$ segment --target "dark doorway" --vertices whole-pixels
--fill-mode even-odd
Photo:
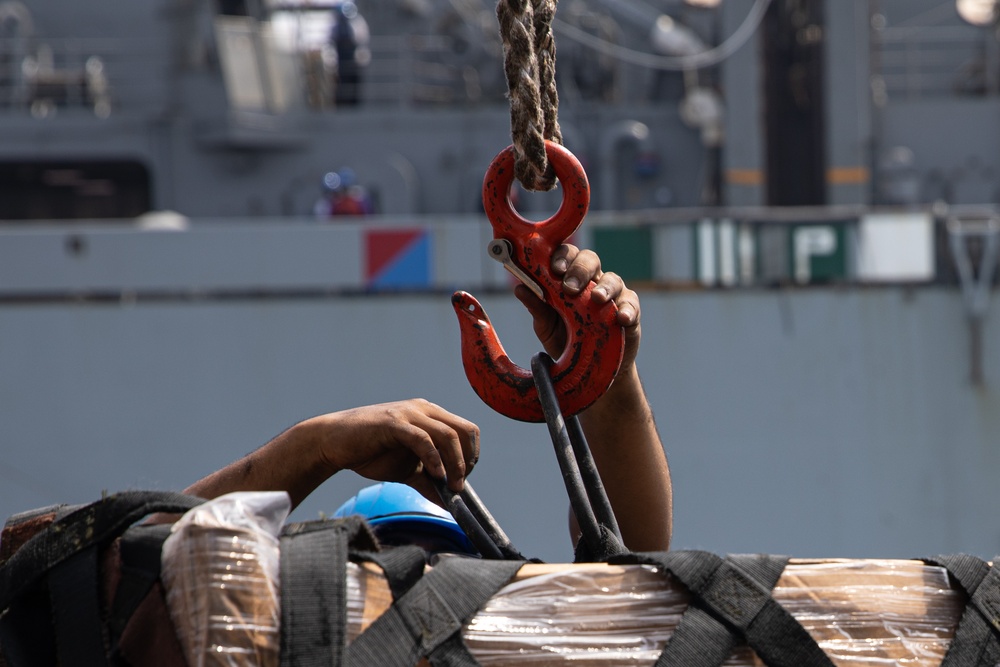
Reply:
[[[766,162],[767,168],[767,204],[776,206],[821,205],[826,203],[826,172],[824,94],[824,29],[822,0],[775,0],[768,9],[764,24]]]
[[[146,166],[135,161],[21,161],[17,162],[0,162],[0,220],[49,220],[133,218],[149,211],[151,207],[150,176]]]

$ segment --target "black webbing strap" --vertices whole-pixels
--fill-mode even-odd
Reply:
[[[202,499],[170,492],[129,491],[74,509],[25,542],[0,568],[0,610],[5,611],[15,604],[21,604],[21,596],[44,582],[48,593],[47,610],[40,607],[37,601],[25,602],[34,612],[38,623],[48,622],[54,631],[55,654],[60,665],[108,665],[108,642],[100,604],[100,550],[142,518],[157,512],[183,512],[202,503]],[[2,632],[5,652],[9,655],[21,653],[21,649],[7,646],[9,642],[38,642],[38,637],[11,636],[5,615]]]
[[[298,523],[287,525],[280,539],[281,620],[281,667],[338,667],[342,664],[343,650],[346,639],[346,567],[349,543],[361,525],[356,516],[341,520]]]
[[[57,565],[92,546],[106,544],[118,536],[134,523],[148,515],[159,512],[183,512],[202,503],[202,499],[177,493],[140,491],[130,491],[112,495],[74,511],[31,538],[0,568],[0,610],[4,610],[21,594]]]
[[[995,557],[993,567],[981,559],[964,554],[931,557],[923,559],[927,563],[944,567],[968,596],[968,601],[945,656],[940,667],[994,667],[1000,663],[1000,595],[1000,574],[997,570]]]
[[[95,545],[57,564],[48,573],[48,584],[53,625],[56,638],[56,650],[60,667],[98,667],[109,664],[106,648],[99,595],[98,558],[100,549]]]
[[[390,547],[378,552],[351,552],[352,560],[373,562],[383,570],[392,595],[393,601],[399,599],[422,577],[428,560],[426,551],[420,547],[412,546]]]
[[[629,553],[620,538],[607,526],[599,523],[596,527],[592,527],[589,539],[580,538],[574,551],[574,563],[585,563],[604,562],[613,556],[622,555]]]
[[[171,526],[167,524],[132,527],[122,535],[120,543],[120,580],[115,593],[108,622],[113,657],[117,651],[117,644],[132,615],[160,577],[162,546],[169,534]]]
[[[382,667],[410,667],[427,656],[436,667],[465,665],[472,666],[478,665],[461,640],[461,630],[484,604],[517,573],[524,562],[457,558],[444,559],[428,572],[371,625],[350,644],[345,655],[347,667],[367,667],[371,665]]]
[[[683,615],[677,627],[656,663],[656,667],[667,667],[671,665],[683,665],[687,667],[717,667],[725,662],[741,638],[720,621],[713,617],[701,598],[694,598]],[[729,576],[722,568],[734,568],[748,573],[765,591],[771,591],[781,575],[788,558],[758,555],[736,555],[727,557],[720,566],[718,577]]]
[[[700,551],[672,551],[674,552],[633,554],[608,559],[612,563],[640,563],[653,565],[677,578],[691,593],[692,601],[678,628],[680,645],[672,649],[673,637],[668,643],[657,666],[676,665],[686,667],[716,667],[723,663],[737,642],[745,641],[769,667],[833,667],[833,663],[799,622],[773,599],[770,592],[788,560],[780,556],[734,556],[724,559],[712,553]]]

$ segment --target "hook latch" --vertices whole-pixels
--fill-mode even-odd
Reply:
[[[488,253],[491,258],[501,263],[505,269],[531,290],[540,299],[544,300],[545,296],[541,286],[535,281],[523,270],[512,261],[513,249],[511,242],[505,239],[493,239],[488,246]]]

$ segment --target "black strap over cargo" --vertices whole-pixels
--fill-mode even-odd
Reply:
[[[955,581],[967,595],[967,604],[940,667],[994,667],[1000,663],[1000,574],[996,566],[998,555],[992,566],[979,558],[963,554],[922,558],[927,563],[944,567]]]
[[[32,538],[0,568],[0,610],[4,609],[25,590],[55,566],[91,546],[106,544],[123,533],[128,527],[148,515],[160,512],[184,512],[202,503],[203,499],[172,492],[129,491],[116,494],[82,507],[54,523],[47,529]]]
[[[99,548],[94,545],[55,565],[48,574],[48,587],[56,640],[56,650],[60,667],[96,667],[109,664],[101,615],[99,592]]]
[[[280,542],[281,618],[281,667],[338,667],[342,664],[346,633],[346,565],[350,546],[358,541],[368,548],[375,548],[375,541],[366,524],[357,516],[331,521],[318,521],[290,524],[283,531]]]
[[[370,551],[351,554],[353,560],[373,562],[383,570],[394,601],[401,597],[423,576],[425,568],[428,562],[428,554],[424,549],[414,546],[396,546],[380,551]]]
[[[701,600],[696,598],[692,601],[656,663],[656,667],[667,667],[671,665],[683,665],[691,667],[716,667],[724,663],[741,639],[723,623],[712,616],[711,612]],[[728,576],[733,576],[733,569],[750,572],[763,589],[770,592],[778,580],[787,562],[785,558],[754,555],[750,556],[729,556],[719,567],[717,579],[722,580]]]
[[[655,566],[678,579],[691,593],[692,599],[675,634],[667,644],[658,662],[657,666],[718,667],[727,659],[732,649],[740,642],[746,642],[769,667],[833,667],[833,663],[799,622],[770,595],[787,562],[787,557],[762,555],[721,557],[704,551],[674,551],[662,553],[635,553],[611,558],[608,562],[620,564],[642,563]]]
[[[426,656],[435,667],[477,666],[477,662],[462,641],[461,630],[484,604],[517,573],[523,563],[515,561],[488,560],[455,557],[443,559],[417,582],[369,627],[351,643],[345,654],[347,667],[366,667],[373,664],[382,667],[410,667]]]
[[[132,615],[160,577],[162,545],[170,533],[170,524],[147,526],[135,526],[123,533],[120,548],[121,565],[120,569],[121,577],[112,603],[109,621],[109,630],[111,634],[112,651],[116,650],[116,644]]]
[[[205,501],[191,496],[167,492],[130,491],[116,494],[69,512],[27,541],[0,568],[0,637],[5,655],[16,664],[38,664],[58,661],[60,665],[109,665],[108,649],[114,650],[115,630],[128,620],[119,618],[109,634],[103,625],[100,603],[100,551],[142,518],[158,512],[183,512]],[[155,578],[140,577],[141,581],[132,581],[136,587],[124,598],[115,600],[112,614],[121,614],[133,607],[134,597],[148,590]],[[54,655],[31,644],[41,644],[40,634],[54,631]],[[33,631],[26,636],[17,617],[23,615],[32,619]],[[24,595],[30,591],[47,591],[45,602],[37,596]]]

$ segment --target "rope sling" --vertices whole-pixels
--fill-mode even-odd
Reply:
[[[558,97],[555,79],[555,43],[552,31],[552,24],[557,4],[556,0],[499,0],[496,9],[504,55],[504,69],[511,109],[511,133],[515,156],[515,175],[525,189],[532,191],[549,191],[555,186],[556,176],[548,162],[544,145],[545,139],[561,145],[562,138],[557,118],[558,110]]]

